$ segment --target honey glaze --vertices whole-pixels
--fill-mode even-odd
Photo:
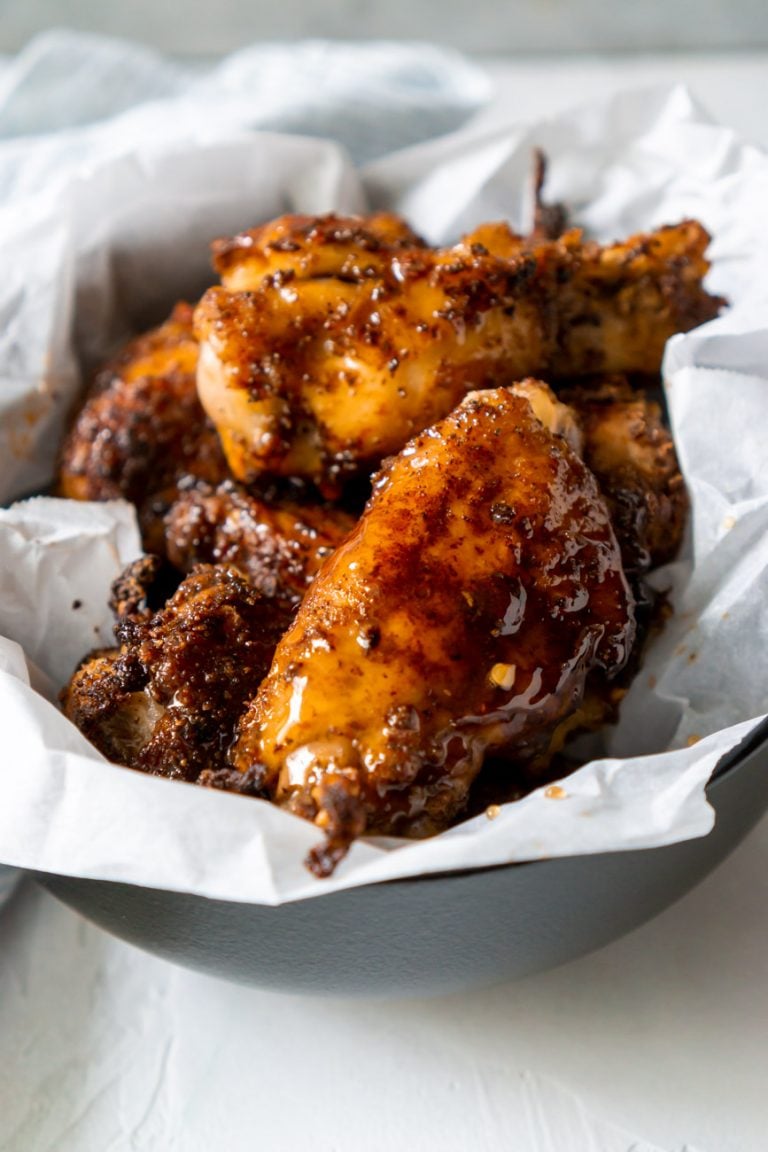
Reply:
[[[203,404],[219,431],[233,475],[248,483],[262,473],[306,477],[324,489],[347,476],[368,473],[387,453],[399,451],[410,436],[446,416],[471,387],[490,387],[536,372],[558,380],[595,372],[657,372],[668,336],[716,316],[722,302],[702,291],[707,233],[693,220],[607,248],[586,242],[575,229],[556,239],[516,236],[505,223],[486,224],[450,248],[429,248],[397,217],[381,214],[366,218],[288,216],[216,246],[216,264],[222,283],[206,292],[195,312],[195,330],[202,347]],[[572,439],[575,423],[561,410],[562,425],[554,430]],[[537,396],[539,418],[550,426],[549,398]]]
[[[471,394],[450,416],[413,440],[406,451],[386,465],[358,527],[322,568],[276,652],[271,670],[241,723],[232,758],[241,772],[264,764],[266,787],[276,801],[315,819],[329,834],[331,855],[349,842],[351,827],[422,836],[445,826],[464,808],[472,782],[490,751],[520,764],[542,752],[559,721],[580,701],[590,668],[613,672],[622,666],[634,635],[633,603],[605,506],[594,480],[565,440],[540,423],[526,395],[509,388]]]

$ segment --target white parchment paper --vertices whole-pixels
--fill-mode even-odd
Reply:
[[[505,216],[523,224],[531,145],[543,146],[551,158],[549,193],[572,204],[577,221],[607,239],[694,214],[714,233],[712,289],[730,297],[731,310],[709,326],[670,342],[665,363],[672,422],[694,503],[690,555],[656,576],[671,591],[677,614],[646,660],[605,755],[566,779],[564,799],[550,799],[542,790],[504,808],[494,821],[482,815],[423,843],[368,838],[356,844],[331,881],[318,882],[303,869],[302,859],[319,834],[312,826],[264,803],[142,775],[107,763],[58,712],[55,693],[78,657],[108,636],[108,584],[139,547],[129,508],[38,499],[16,504],[0,517],[0,723],[5,749],[0,766],[0,862],[46,871],[117,880],[242,901],[274,903],[319,895],[334,889],[415,874],[552,856],[654,846],[706,834],[714,819],[703,789],[718,759],[741,740],[768,706],[768,241],[762,221],[768,196],[768,159],[707,121],[682,90],[632,94],[543,124],[476,135],[470,128],[355,170],[343,150],[329,142],[237,130],[137,141],[123,153],[94,154],[51,192],[0,209],[0,253],[6,273],[0,286],[0,492],[6,502],[41,487],[50,479],[62,422],[86,371],[122,337],[162,316],[178,296],[194,297],[205,283],[208,241],[286,210],[347,210],[387,204],[435,241],[447,241],[482,220]],[[45,172],[45,152],[34,161]]]

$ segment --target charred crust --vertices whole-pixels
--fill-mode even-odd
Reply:
[[[292,617],[285,607],[264,599],[239,570],[227,566],[197,565],[161,608],[152,609],[162,564],[154,557],[135,562],[115,583],[113,598],[121,647],[86,660],[62,694],[66,713],[110,759],[156,774],[195,781],[202,771],[230,769],[228,757],[237,723],[268,670],[276,646]]]
[[[256,764],[242,772],[232,768],[210,769],[204,769],[197,779],[196,783],[201,786],[258,798],[268,798],[265,788],[266,769],[264,765]]]
[[[129,620],[146,620],[163,606],[179,584],[178,575],[157,555],[144,555],[133,562],[116,578],[111,587],[109,606],[118,623]]]

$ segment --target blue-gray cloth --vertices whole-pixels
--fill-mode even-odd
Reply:
[[[212,66],[191,65],[166,58],[139,44],[91,34],[57,31],[38,36],[0,72],[0,140],[84,128],[152,103],[160,117],[197,105],[204,116],[215,106],[242,127],[329,137],[343,143],[357,164],[455,129],[490,99],[490,83],[483,72],[456,52],[424,43],[307,41],[257,44],[243,48]]]

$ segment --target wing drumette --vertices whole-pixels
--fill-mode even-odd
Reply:
[[[291,619],[287,609],[262,597],[239,571],[225,566],[198,566],[162,607],[165,589],[157,587],[160,569],[157,557],[143,557],[114,584],[112,601],[119,647],[94,653],[81,665],[62,694],[64,712],[108,759],[152,773],[180,779],[216,783],[215,774],[228,771],[227,755],[239,716],[269,667],[277,641]],[[249,776],[239,776],[240,790],[249,790]]]
[[[546,285],[548,305],[555,312],[547,362],[540,370],[551,380],[596,373],[636,373],[651,376],[659,373],[666,341],[678,332],[685,332],[715,317],[726,301],[706,293],[702,282],[709,268],[705,253],[711,237],[696,220],[685,220],[679,224],[661,227],[650,233],[633,235],[624,241],[604,245],[584,239],[580,230],[574,229],[551,241],[519,236],[502,223],[485,224],[464,238],[464,246],[483,248],[500,260],[515,261],[526,255],[536,259],[536,282]]]
[[[330,872],[353,838],[368,829],[419,836],[442,829],[461,812],[485,756],[492,751],[520,764],[542,751],[560,722],[578,706],[589,670],[600,667],[610,674],[623,666],[634,637],[633,603],[606,507],[593,477],[560,432],[572,433],[572,418],[544,386],[529,384],[519,392],[502,389],[472,394],[447,418],[411,441],[377,478],[372,499],[355,531],[324,565],[277,650],[271,670],[241,723],[232,761],[241,772],[255,774],[275,801],[315,821],[328,835],[328,843],[313,854],[310,865],[321,875]]]

